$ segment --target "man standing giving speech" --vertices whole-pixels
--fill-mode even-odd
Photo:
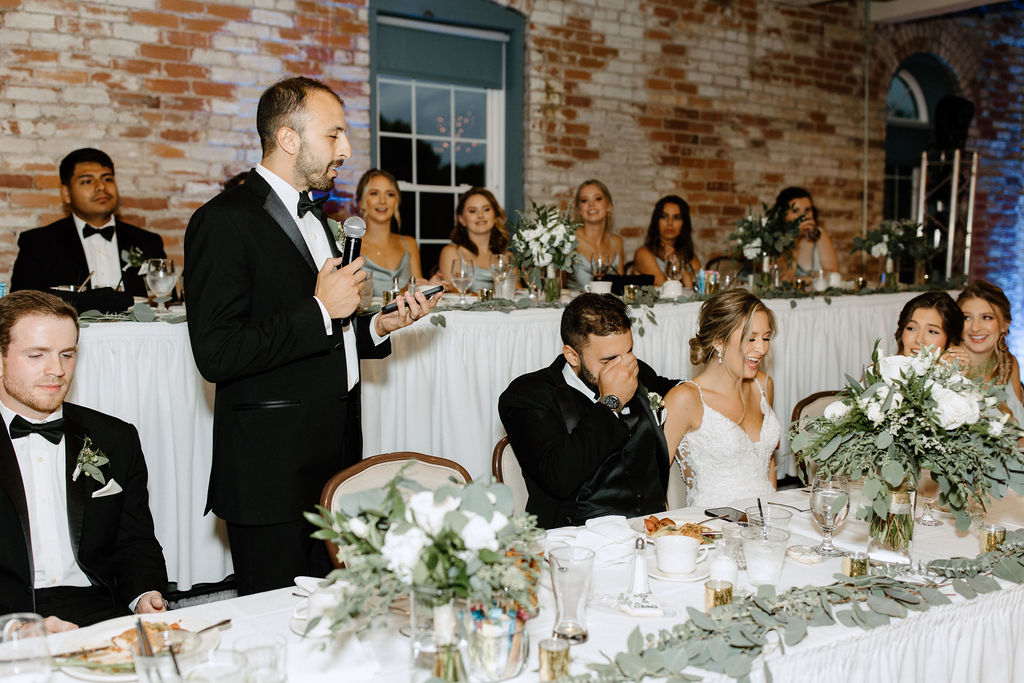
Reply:
[[[216,384],[213,459],[207,508],[226,521],[239,594],[288,586],[297,574],[324,575],[331,566],[323,543],[309,538],[314,528],[301,517],[317,503],[322,487],[335,472],[361,459],[359,357],[382,358],[390,353],[388,334],[428,314],[434,304],[419,293],[398,298],[398,311],[353,319],[365,275],[361,256],[344,267],[320,207],[308,190],[331,191],[338,169],[351,154],[342,100],[323,82],[303,77],[281,80],[262,93],[257,110],[257,127],[263,151],[262,161],[241,184],[217,196],[194,213],[185,234],[186,298],[191,345],[202,376]]]

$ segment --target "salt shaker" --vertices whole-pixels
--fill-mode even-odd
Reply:
[[[650,590],[647,571],[646,540],[641,536],[635,540],[633,556],[633,570],[630,591],[619,595],[619,607],[621,611],[632,616],[663,616],[664,612],[658,603],[654,600]]]
[[[715,552],[712,558],[709,562],[710,579],[727,581],[736,586],[738,566],[732,555],[731,549],[728,542],[723,539],[718,542],[715,547]]]
[[[646,547],[646,541],[642,536],[638,536],[635,541],[633,555],[633,569],[630,594],[634,595],[638,595],[650,593],[650,591],[647,568]]]

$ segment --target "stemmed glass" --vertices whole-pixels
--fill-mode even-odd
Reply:
[[[599,281],[606,275],[611,265],[609,258],[607,255],[600,253],[595,253],[591,258],[591,266],[593,278]]]
[[[936,500],[935,496],[929,497],[922,496],[919,491],[918,498],[924,506],[924,510],[916,522],[924,526],[938,526],[943,525],[943,522],[935,518],[933,514],[934,507]]]
[[[50,680],[52,663],[47,645],[42,616],[31,613],[13,613],[0,616],[0,679],[23,681],[27,683],[43,683]]]
[[[671,253],[666,258],[665,271],[666,277],[670,280],[680,280],[682,275],[682,267],[677,254]]]
[[[822,529],[823,537],[822,543],[813,550],[822,557],[835,557],[843,554],[833,545],[832,538],[833,531],[845,521],[849,510],[850,500],[848,479],[844,476],[837,476],[830,478],[818,474],[815,478],[812,486],[810,504],[812,515],[815,521]]]
[[[514,285],[511,289],[511,292],[506,291],[506,282],[511,276],[513,270],[513,266],[510,254],[492,254],[490,257],[490,268],[492,273],[494,285],[494,293],[496,297],[501,298],[510,299],[514,297]]]
[[[146,282],[151,291],[156,295],[156,303],[163,304],[163,308],[167,310],[167,303],[170,299],[170,293],[174,288],[178,278],[178,274],[175,269],[175,265],[173,259],[165,259],[156,258],[147,260]]]
[[[475,272],[474,265],[471,259],[465,258],[460,255],[454,259],[451,268],[451,281],[458,291],[460,296],[458,305],[467,305],[466,293],[473,280]]]

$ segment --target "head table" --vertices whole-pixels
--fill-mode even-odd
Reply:
[[[196,583],[219,581],[232,572],[224,529],[212,515],[203,517],[211,459],[213,387],[198,374],[191,351],[186,324],[103,322],[82,328],[78,365],[69,400],[126,419],[138,428],[149,468],[151,505],[171,580],[184,590]],[[492,447],[505,434],[497,414],[497,398],[514,377],[548,366],[561,350],[558,308],[536,308],[509,312],[443,311],[444,327],[428,319],[394,334],[390,358],[361,361],[364,455],[409,450],[454,459],[463,465],[475,479],[489,478]],[[898,312],[916,292],[872,295],[768,300],[779,326],[766,365],[775,382],[775,411],[785,426],[795,403],[812,392],[843,387],[845,374],[859,376],[877,338],[891,352]],[[689,361],[689,340],[694,334],[700,303],[654,305],[655,322],[644,320],[644,336],[634,327],[635,354],[666,377],[687,378],[696,373]],[[793,473],[792,462],[780,457],[779,474]],[[779,453],[787,451],[785,437]]]
[[[874,683],[916,681],[951,682],[1024,680],[1024,658],[1014,656],[1024,633],[1024,587],[1000,582],[1004,588],[966,602],[947,586],[941,590],[953,601],[867,631],[843,626],[811,627],[804,641],[784,649],[769,646],[764,656],[775,681],[870,681]],[[230,616],[233,625],[221,635],[221,648],[229,648],[240,638],[258,631],[287,635],[289,680],[313,683],[342,680],[347,682],[408,680],[409,641],[397,632],[406,621],[396,616],[362,636],[333,639],[302,638],[288,628],[293,609],[303,600],[288,588],[266,593],[187,608],[170,614],[214,622]],[[683,616],[648,618],[626,616],[612,607],[614,596],[628,588],[631,572],[630,537],[599,543],[587,613],[590,641],[571,648],[572,674],[588,672],[587,665],[624,651],[628,634],[636,627],[649,634],[685,620],[687,606],[704,610],[703,580],[687,583],[650,580],[652,593],[661,606]],[[973,557],[979,548],[976,530],[957,535],[950,517],[942,527],[916,527],[913,558],[923,560],[960,555]],[[829,584],[841,569],[839,558],[805,566],[787,557],[777,588],[781,591],[793,586]],[[554,614],[550,581],[545,573],[539,593],[541,612],[529,624],[531,654],[526,669],[516,680],[537,680],[537,641],[550,636]],[[1002,523],[1010,529],[1024,525],[1023,500],[1014,494],[989,510],[986,521]],[[862,550],[866,542],[866,524],[853,522],[852,515],[836,536],[837,546]],[[791,543],[816,544],[821,538],[808,513],[794,513]],[[548,545],[557,541],[584,544],[582,526],[549,531]],[[771,499],[806,508],[809,495],[800,491],[788,491],[772,495]],[[703,510],[689,508],[667,514],[677,521],[699,521]],[[60,652],[66,634],[50,637],[51,652]],[[754,662],[752,681],[763,680],[761,660]],[[744,586],[746,572],[739,572],[738,585]],[[729,680],[713,673],[707,680]],[[72,680],[62,672],[54,680]]]

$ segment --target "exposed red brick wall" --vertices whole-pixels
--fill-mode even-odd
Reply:
[[[527,17],[525,199],[567,203],[580,180],[603,178],[614,196],[617,229],[625,235],[630,254],[640,241],[656,199],[675,192],[692,202],[698,252],[704,259],[724,249],[724,238],[747,207],[769,202],[785,184],[805,185],[814,195],[847,272],[859,272],[861,258],[849,254],[853,236],[862,230],[865,157],[863,0],[841,0],[800,9],[764,0],[605,0],[601,2],[501,0]],[[181,257],[181,234],[192,210],[217,192],[222,181],[260,158],[253,117],[261,89],[282,76],[298,73],[324,78],[345,96],[355,155],[340,180],[344,194],[369,164],[369,48],[366,3],[281,0],[201,2],[189,0],[0,0],[0,278],[10,272],[16,233],[60,216],[56,161],[76,146],[104,147],[116,161],[126,219],[161,232],[173,256]],[[881,211],[885,120],[884,95],[895,66],[916,50],[934,51],[957,71],[965,94],[979,103],[975,137],[986,161],[979,191],[977,264],[1002,264],[989,253],[1007,238],[990,226],[1005,223],[1020,193],[1019,139],[1008,126],[1020,122],[1021,2],[996,10],[873,29],[869,77],[867,222],[877,224]]]

